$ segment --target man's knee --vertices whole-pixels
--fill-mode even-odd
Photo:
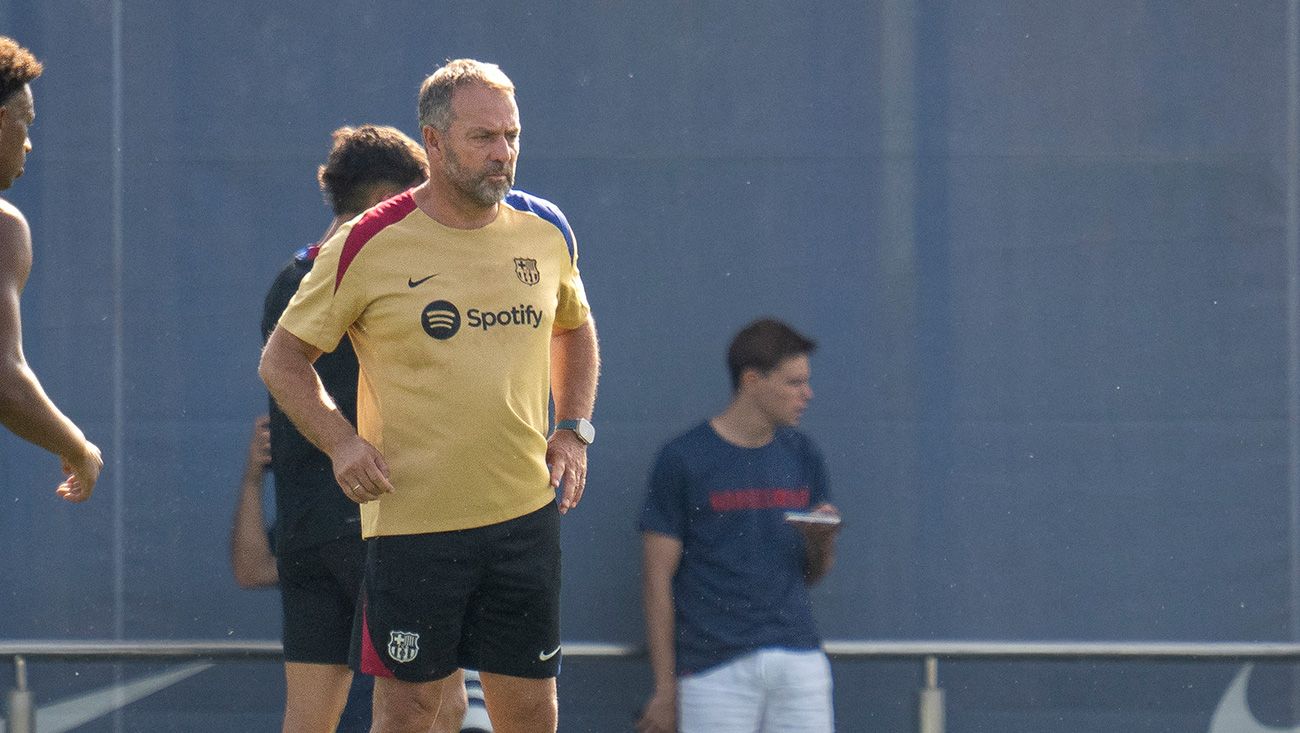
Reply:
[[[352,675],[347,666],[288,662],[285,665],[286,687],[286,700],[283,730],[291,732],[333,730],[346,704]]]
[[[495,730],[511,733],[518,731],[554,731],[558,706],[555,679],[529,679],[483,673],[481,677],[487,708]]]
[[[377,733],[425,733],[430,730],[437,718],[442,700],[442,682],[412,683],[385,678],[378,678],[375,685],[374,724],[373,730]]]
[[[431,701],[413,698],[390,699],[384,706],[376,706],[373,713],[374,733],[423,733],[431,728],[436,720],[440,701],[436,699]]]
[[[526,696],[508,698],[504,706],[509,708],[515,717],[532,720],[546,720],[554,715],[558,707],[556,697],[544,695],[530,695]],[[498,710],[503,706],[503,700],[499,697],[495,700]],[[492,708],[492,702],[487,702],[490,713]]]
[[[437,724],[430,733],[459,733],[468,708],[468,701],[465,686],[460,674],[454,674],[443,682],[443,688],[441,706],[437,714]]]

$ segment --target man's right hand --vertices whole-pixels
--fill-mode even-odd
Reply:
[[[382,454],[372,445],[359,436],[355,435],[341,443],[330,452],[336,480],[347,497],[356,503],[361,504],[380,498],[383,494],[393,492],[394,488],[389,481],[389,468]]]
[[[636,724],[636,733],[676,733],[677,727],[677,705],[676,694],[672,691],[666,692],[656,691],[647,704]]]
[[[87,440],[80,455],[74,456],[61,456],[62,468],[67,477],[56,489],[56,494],[63,499],[75,503],[81,503],[90,498],[103,466],[103,459],[99,448]]]

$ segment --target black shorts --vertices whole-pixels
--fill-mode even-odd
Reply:
[[[368,540],[362,607],[353,636],[352,666],[362,673],[415,682],[439,680],[460,667],[525,678],[556,677],[560,668],[559,615],[560,571],[559,513],[554,501],[537,511],[505,522],[472,529],[413,535],[375,537]]]
[[[295,662],[347,665],[357,601],[364,565],[365,543],[357,536],[337,540],[313,547],[291,551],[277,558],[282,605],[284,657],[286,661]]]

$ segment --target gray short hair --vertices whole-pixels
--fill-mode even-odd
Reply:
[[[514,84],[496,64],[482,62],[472,59],[450,60],[423,81],[419,95],[418,112],[420,126],[430,126],[444,133],[451,125],[451,99],[454,88],[471,83],[479,83],[491,88],[514,94],[515,90]]]

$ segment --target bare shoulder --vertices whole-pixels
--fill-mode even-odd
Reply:
[[[7,200],[0,199],[0,241],[0,246],[12,245],[12,240],[21,240],[25,244],[30,243],[30,231],[27,221],[19,209]]]
[[[0,275],[6,279],[15,274],[23,281],[31,265],[31,246],[30,229],[24,216],[18,208],[4,199],[0,199]]]
[[[30,230],[27,221],[19,209],[7,200],[0,199],[0,247],[0,251],[8,251],[16,245],[28,250],[30,249]]]

